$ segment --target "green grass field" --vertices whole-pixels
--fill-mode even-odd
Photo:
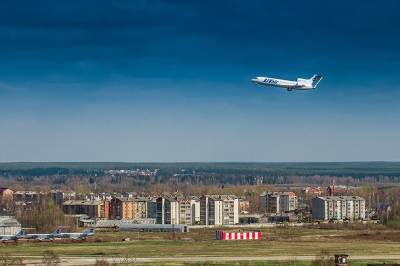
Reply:
[[[365,255],[400,254],[400,243],[391,243],[379,241],[359,241],[355,240],[335,241],[316,241],[312,240],[296,241],[282,241],[238,242],[205,241],[199,242],[159,240],[141,240],[143,241],[120,242],[83,243],[63,244],[46,243],[9,245],[3,246],[0,250],[0,254],[8,253],[14,255],[41,255],[44,250],[51,250],[60,255],[120,255],[129,254],[138,257],[191,256],[263,256],[286,255],[317,255],[323,249],[328,250],[333,253],[347,253],[353,255]]]
[[[308,266],[312,265],[312,262],[302,261],[297,261],[293,260],[291,261],[275,261],[253,262],[243,262],[237,261],[239,262],[219,263],[208,262],[206,263],[186,263],[182,264],[170,263],[162,264],[165,266],[175,266],[179,265],[188,266],[226,266],[230,265],[237,266]],[[366,266],[367,264],[376,263],[385,263],[387,264],[392,263],[396,263],[396,261],[393,261],[388,260],[384,261],[351,261],[351,266]],[[144,265],[151,265],[149,264],[141,264]]]
[[[367,255],[400,254],[400,231],[379,230],[326,229],[292,228],[261,229],[267,239],[260,241],[214,241],[214,229],[197,229],[185,234],[157,233],[111,233],[99,232],[94,239],[81,242],[68,243],[58,242],[29,242],[7,243],[1,244],[0,254],[25,255],[41,255],[44,250],[50,250],[59,255],[84,256],[97,256],[101,255],[112,256],[127,255],[138,257],[204,256],[270,256],[285,255],[290,256],[317,255],[323,250],[328,250],[331,254],[338,253],[346,253],[352,255]],[[120,241],[128,236],[132,241]]]

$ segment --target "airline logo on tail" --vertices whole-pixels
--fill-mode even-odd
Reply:
[[[310,79],[312,80],[312,84],[313,88],[317,88],[316,87],[323,77],[321,76],[323,75],[315,75]]]

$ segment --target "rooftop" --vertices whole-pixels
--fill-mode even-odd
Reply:
[[[68,200],[63,203],[63,205],[87,205],[85,206],[99,205],[103,204],[103,201],[99,200],[88,200],[90,201],[84,200]]]
[[[297,195],[293,192],[270,192],[266,191],[268,192],[264,192],[260,195],[263,196],[270,195],[275,196],[286,195],[293,196],[293,197]]]
[[[115,198],[121,201],[128,202],[126,201],[131,202],[137,202],[150,201],[150,198],[144,197],[117,197]]]
[[[323,200],[365,200],[364,198],[357,196],[322,196],[320,197],[316,197]]]
[[[22,225],[13,217],[9,216],[0,216],[0,227],[4,227],[17,226],[17,227]]]
[[[227,200],[238,199],[238,197],[234,195],[204,195],[204,197],[208,197],[214,200]]]

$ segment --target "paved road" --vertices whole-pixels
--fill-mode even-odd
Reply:
[[[192,263],[201,262],[217,262],[240,261],[310,261],[315,259],[315,256],[285,256],[241,257],[216,257],[199,256],[195,257],[174,257],[176,258],[168,257],[140,258],[122,258],[104,257],[109,263],[123,263],[128,264],[158,262],[158,263],[165,262],[194,262]],[[61,266],[68,266],[74,265],[78,266],[89,265],[94,265],[96,261],[96,257],[61,257]],[[400,255],[363,255],[359,256],[351,256],[349,260],[398,260],[400,263]],[[29,265],[34,265],[40,263],[40,257],[27,257],[23,260]]]

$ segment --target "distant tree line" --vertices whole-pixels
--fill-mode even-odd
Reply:
[[[315,175],[342,176],[351,176],[355,178],[362,178],[366,176],[378,177],[381,176],[396,177],[400,176],[400,162],[337,162],[333,163],[0,163],[0,175],[5,176],[37,176],[60,175],[81,175],[85,176],[98,175],[102,175],[105,170],[118,169],[146,169],[153,170],[158,169],[159,176],[168,176],[180,173],[194,173],[202,175],[226,175],[269,176],[311,176]]]

